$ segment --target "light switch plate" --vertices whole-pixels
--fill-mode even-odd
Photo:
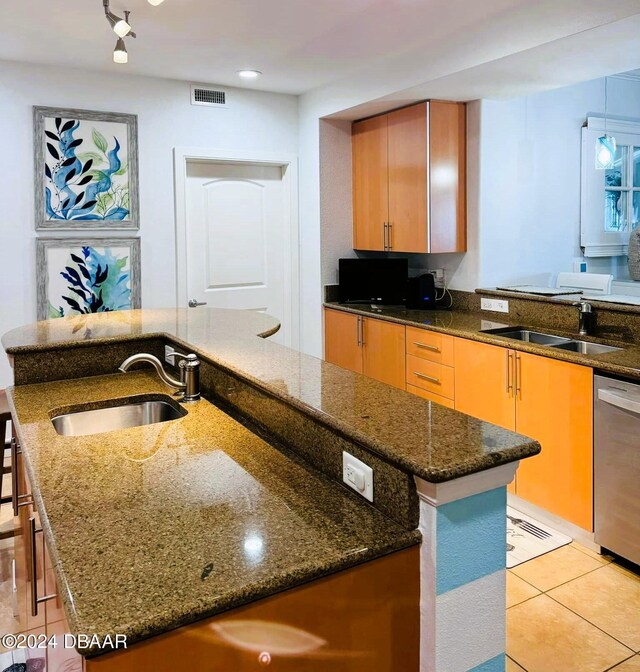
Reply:
[[[343,479],[344,483],[370,502],[374,502],[373,485],[373,469],[363,462],[345,451],[343,451]]]

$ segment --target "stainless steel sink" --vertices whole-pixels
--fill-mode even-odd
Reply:
[[[503,328],[483,330],[483,333],[493,334],[516,340],[542,345],[555,345],[570,342],[569,338],[562,337],[520,328]]]
[[[556,349],[560,349],[580,353],[580,354],[593,355],[616,351],[619,351],[623,348],[614,347],[590,342],[575,340],[570,340],[570,341],[553,346]]]
[[[180,418],[186,415],[187,411],[169,397],[164,395],[160,395],[156,398],[150,399],[148,397],[138,400],[134,398],[123,403],[118,400],[107,402],[102,407],[85,410],[81,407],[52,417],[52,423],[58,434],[66,436],[82,436],[96,434],[138,426],[160,423]]]

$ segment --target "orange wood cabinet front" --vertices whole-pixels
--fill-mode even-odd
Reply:
[[[521,461],[517,478],[517,495],[589,531],[593,530],[593,369],[527,353],[516,353],[518,385],[516,420],[516,431],[539,441],[543,449],[539,455]]]
[[[464,103],[430,101],[420,103],[356,122],[352,125],[353,245],[354,249],[405,252],[466,252],[466,107]]]
[[[251,604],[133,645],[129,649],[86,660],[86,672],[139,672],[144,669],[159,672],[193,669],[209,672],[251,672],[268,669],[290,672],[386,672],[392,670],[418,672],[420,643],[419,582],[419,547],[416,546],[286,591]]]
[[[373,318],[368,318],[337,310],[325,309],[325,359],[332,363],[405,390],[405,326]]]
[[[462,339],[455,339],[455,409],[533,438],[540,442],[543,451],[538,455],[521,461],[515,484],[515,493],[520,497],[588,531],[593,531],[593,373],[591,368],[540,356]]]

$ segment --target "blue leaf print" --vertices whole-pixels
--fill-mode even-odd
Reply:
[[[128,256],[118,257],[108,247],[101,253],[94,248],[87,246],[81,248],[81,255],[70,253],[69,260],[64,270],[60,272],[61,277],[67,281],[70,295],[61,297],[70,309],[70,314],[77,313],[82,314],[127,309],[131,309],[130,273],[123,270],[128,262]],[[60,310],[50,309],[49,316],[56,317],[65,315],[61,307]]]

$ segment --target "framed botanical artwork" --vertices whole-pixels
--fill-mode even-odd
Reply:
[[[35,191],[36,230],[139,229],[137,115],[45,107],[34,107]]]
[[[36,240],[38,320],[85,314],[140,308],[141,302],[140,277],[140,240],[136,238],[101,238],[89,239],[50,238]]]

